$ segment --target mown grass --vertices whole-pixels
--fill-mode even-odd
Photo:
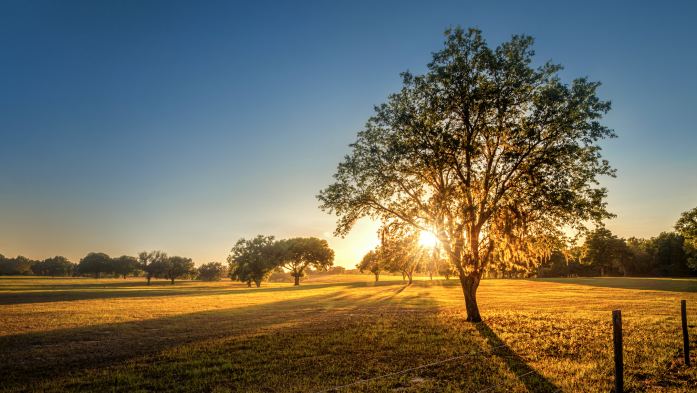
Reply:
[[[622,309],[625,340],[625,380],[628,391],[697,392],[697,367],[686,368],[681,361],[680,299],[687,299],[693,347],[696,339],[697,280],[598,278],[594,279],[484,280],[477,295],[485,322],[467,324],[458,280],[419,279],[409,287],[398,277],[383,276],[377,284],[370,276],[329,276],[304,282],[300,287],[270,283],[259,289],[228,281],[209,283],[156,281],[148,288],[141,279],[113,280],[26,278],[0,278],[0,390],[5,391],[186,391],[313,392],[495,347],[500,348],[466,358],[343,389],[348,392],[367,391],[385,392],[411,391],[475,392],[523,374],[529,375],[496,388],[496,392],[611,392],[613,375],[611,310]]]

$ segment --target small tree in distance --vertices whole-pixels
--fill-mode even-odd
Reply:
[[[204,264],[198,268],[199,278],[200,276],[203,280],[214,281],[219,280],[228,273],[228,267],[223,266],[221,262],[209,262]]]
[[[391,273],[400,273],[408,279],[408,285],[411,285],[413,281],[413,274],[422,270],[429,255],[428,248],[419,244],[419,234],[411,228],[405,227],[400,227],[396,229],[385,226],[385,230],[390,234],[386,236],[385,252],[384,256],[386,269]]]
[[[111,263],[111,258],[107,254],[103,253],[90,253],[80,260],[78,267],[80,272],[90,274],[94,274],[96,279],[100,278],[102,273],[111,273],[112,266]]]
[[[150,284],[151,278],[163,274],[167,267],[168,255],[164,252],[158,250],[149,252],[143,251],[138,254],[138,261],[140,262],[141,268],[146,273],[147,283],[148,287]]]
[[[355,266],[362,274],[364,271],[368,271],[375,276],[375,281],[377,282],[381,273],[383,269],[380,252],[378,251],[371,250],[367,253],[366,253],[360,263]]]
[[[124,255],[117,258],[112,259],[112,271],[118,276],[122,276],[125,280],[127,275],[134,275],[141,272],[141,266],[137,258],[130,256]]]
[[[585,264],[600,268],[601,273],[601,277],[605,277],[605,268],[610,268],[614,265],[619,266],[623,271],[625,276],[627,275],[626,270],[626,265],[632,254],[624,239],[620,239],[609,230],[605,228],[600,227],[589,233],[582,247],[581,262]]]
[[[195,265],[191,258],[187,258],[178,256],[173,256],[168,258],[166,267],[163,271],[163,276],[171,281],[172,286],[175,279],[190,279],[194,278],[198,275],[198,271],[195,267]]]
[[[300,278],[304,276],[306,268],[311,267],[320,272],[325,270],[333,266],[334,252],[328,245],[326,240],[313,237],[307,238],[294,238],[280,241],[275,244],[275,256],[279,262],[278,266],[290,270],[290,274],[295,280],[295,286],[298,286]]]
[[[239,239],[235,245],[231,250],[231,254],[227,257],[231,279],[244,282],[250,287],[252,282],[256,283],[256,287],[260,287],[262,281],[266,281],[279,264],[277,257],[278,248],[274,247],[274,236],[267,236],[259,235],[251,240]]]

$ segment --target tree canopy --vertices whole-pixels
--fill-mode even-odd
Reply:
[[[179,256],[171,256],[166,261],[166,266],[163,268],[162,273],[163,277],[170,280],[173,286],[175,279],[193,279],[198,276],[198,272],[192,259]]]
[[[278,252],[278,248],[274,248],[275,236],[268,236],[258,235],[257,237],[249,240],[242,238],[238,240],[227,259],[231,278],[238,281],[245,282],[250,286],[253,281],[260,288],[261,282],[266,281],[273,271],[278,268],[278,256],[274,253]]]
[[[369,252],[365,254],[361,261],[355,266],[362,274],[366,271],[372,273],[375,277],[375,281],[379,281],[379,276],[383,269],[384,269],[384,265],[379,251],[370,250]]]
[[[164,274],[168,266],[168,256],[165,252],[157,250],[149,252],[143,251],[138,254],[138,260],[140,264],[140,268],[146,273],[148,287],[152,278]]]
[[[304,276],[306,268],[311,267],[318,271],[323,271],[333,266],[334,256],[334,251],[328,245],[326,240],[313,237],[307,238],[295,238],[279,241],[276,246],[281,248],[276,251],[278,266],[286,269],[290,271],[290,275],[295,279],[295,286],[299,285],[299,279]]]
[[[124,279],[129,275],[133,275],[137,274],[142,273],[141,266],[137,258],[131,256],[123,255],[122,256],[112,259],[112,270],[115,275],[123,277]]]
[[[419,243],[419,233],[414,228],[399,226],[395,227],[385,226],[383,234],[384,247],[383,256],[386,270],[392,273],[400,273],[408,279],[408,285],[412,284],[413,274],[420,271],[424,268],[429,256],[429,249]]]
[[[6,258],[3,256],[0,260],[0,275],[32,275],[32,266],[37,262],[20,255],[14,258]]]
[[[620,239],[609,230],[603,227],[599,227],[588,234],[581,250],[581,261],[589,265],[600,268],[601,272],[601,277],[605,277],[605,269],[615,265],[621,267],[626,275],[626,265],[629,259],[632,258],[632,254],[624,239]]]
[[[201,265],[198,269],[199,276],[201,279],[210,281],[219,280],[228,273],[228,267],[224,266],[221,262],[209,262]]]
[[[112,267],[111,263],[111,259],[108,254],[102,253],[96,253],[92,252],[80,260],[78,266],[79,270],[83,273],[94,274],[97,279],[101,276],[102,273],[109,273]]]
[[[615,176],[608,162],[601,158],[598,140],[616,135],[598,122],[612,105],[597,98],[596,91],[600,83],[583,78],[575,79],[571,85],[563,84],[557,74],[563,67],[548,62],[537,68],[531,67],[533,38],[524,35],[516,36],[494,49],[489,48],[478,29],[464,30],[458,27],[446,30],[445,48],[434,54],[425,76],[402,72],[403,88],[378,107],[351,147],[352,151],[338,167],[334,183],[318,194],[321,209],[339,216],[335,234],[344,237],[361,217],[369,217],[434,233],[458,272],[470,321],[481,321],[476,299],[476,292],[482,273],[497,253],[503,263],[512,263],[515,257],[535,255],[541,249],[530,246],[534,239],[549,237],[563,238],[565,228],[585,233],[587,224],[612,217],[603,201],[608,191],[597,186],[597,175]]]
[[[55,256],[36,263],[32,266],[32,270],[36,275],[56,277],[57,276],[65,276],[73,274],[74,265],[66,257],[60,256]]]

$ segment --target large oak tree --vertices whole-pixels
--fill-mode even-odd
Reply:
[[[600,84],[581,77],[565,85],[556,74],[562,67],[549,62],[537,68],[531,67],[533,38],[518,35],[496,48],[489,48],[478,29],[465,30],[458,28],[446,30],[445,48],[434,54],[426,75],[402,74],[403,89],[377,108],[375,116],[371,118],[334,176],[336,182],[318,194],[321,209],[339,216],[335,235],[345,236],[361,217],[370,217],[434,233],[459,274],[469,321],[481,321],[475,295],[483,273],[496,255],[504,261],[532,259],[539,248],[529,246],[537,239],[563,237],[566,229],[584,232],[588,223],[611,217],[603,201],[607,191],[597,186],[596,176],[615,174],[607,162],[601,158],[598,140],[616,135],[598,122],[610,108],[610,103],[599,100],[595,93]]]

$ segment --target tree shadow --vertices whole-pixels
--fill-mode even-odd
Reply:
[[[96,285],[92,283],[83,285],[77,285],[71,288],[48,289],[36,286],[31,288],[9,289],[0,298],[0,305],[10,305],[43,303],[120,298],[126,298],[184,296],[242,295],[256,293],[266,293],[313,290],[338,287],[344,287],[348,289],[365,287],[367,283],[361,282],[314,284],[300,286],[287,286],[252,288],[241,288],[243,284],[234,282],[229,287],[217,286],[212,287],[203,285],[189,286],[177,286],[161,285],[147,287],[145,283],[120,285],[112,283],[108,285]],[[394,282],[386,285],[396,285]]]
[[[547,393],[555,392],[560,388],[554,384],[529,365],[526,360],[519,355],[505,342],[484,322],[474,324],[481,337],[488,339],[490,346],[494,348],[502,346],[503,347],[491,351],[491,355],[499,358],[504,361],[509,370],[519,379],[509,382],[505,385],[517,383],[522,383],[528,391],[532,392]],[[499,383],[503,383],[507,379],[502,379]]]

